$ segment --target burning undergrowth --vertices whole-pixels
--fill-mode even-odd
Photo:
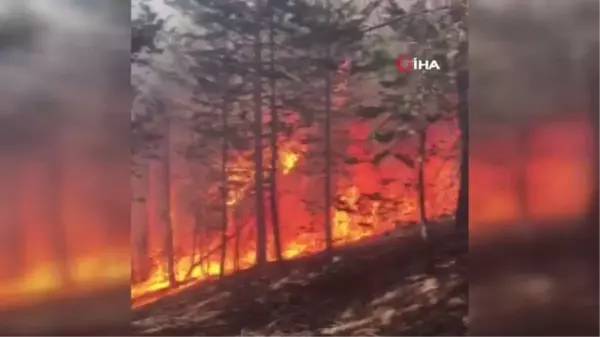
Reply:
[[[415,165],[417,154],[410,140],[396,147],[393,155],[376,164],[362,159],[370,156],[375,149],[369,146],[369,126],[367,122],[353,121],[342,126],[353,139],[345,144],[345,158],[355,158],[356,163],[343,162],[335,183],[335,199],[330,212],[334,245],[341,246],[371,236],[384,233],[404,224],[419,221]],[[150,219],[149,233],[156,238],[149,240],[155,244],[151,258],[153,265],[146,279],[131,286],[133,306],[139,306],[194,283],[219,276],[221,267],[221,249],[223,237],[218,231],[210,230],[210,217],[189,216],[189,211],[178,205],[182,201],[177,191],[179,186],[173,184],[172,212],[176,258],[175,272],[181,285],[169,290],[169,280],[161,247],[159,219]],[[303,138],[281,139],[280,146],[278,176],[279,183],[280,237],[283,258],[290,259],[324,250],[323,220],[325,213],[322,209],[322,177],[306,173],[312,170],[311,153],[319,149],[306,144]],[[228,202],[229,222],[225,240],[227,245],[224,266],[226,275],[253,266],[256,259],[253,188],[253,163],[248,155],[233,155],[228,168],[230,185]],[[455,122],[434,123],[429,129],[428,155],[425,161],[427,213],[432,220],[452,213],[456,204],[458,164],[456,143],[457,133]],[[272,229],[268,234],[268,260],[275,260]],[[219,196],[219,186],[214,184],[205,193]],[[151,209],[153,194],[151,185],[148,200]],[[265,150],[266,159],[271,155]],[[302,137],[310,137],[309,132]]]
[[[467,302],[466,261],[466,241],[464,236],[457,235],[452,222],[432,222],[431,226],[432,242],[435,246],[435,273],[424,273],[423,244],[416,232],[408,228],[396,231],[392,235],[373,238],[338,248],[332,263],[323,253],[313,254],[260,269],[244,270],[214,282],[210,282],[139,309],[134,313],[133,328],[135,332],[144,335],[359,335],[433,335],[448,333],[463,335],[466,329]]]

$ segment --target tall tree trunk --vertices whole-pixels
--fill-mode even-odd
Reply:
[[[262,50],[261,31],[262,14],[263,8],[261,0],[255,0],[255,12],[254,45],[254,76],[253,91],[254,113],[254,143],[255,185],[256,219],[256,265],[263,265],[267,262],[266,247],[266,232],[264,200],[263,158],[262,133],[263,133],[262,122],[262,85],[261,81],[262,71],[262,58],[261,54]]]
[[[171,213],[171,154],[171,140],[171,121],[170,114],[161,102],[160,112],[164,114],[164,131],[162,149],[162,163],[163,169],[162,186],[164,194],[164,199],[162,203],[162,209],[161,216],[163,221],[165,237],[164,238],[164,251],[167,267],[168,278],[170,287],[174,287],[176,285],[177,281],[175,273],[174,252],[174,240]]]
[[[270,144],[271,154],[270,191],[270,202],[271,220],[273,232],[274,250],[275,256],[278,262],[282,260],[282,253],[279,223],[277,174],[278,170],[278,152],[277,138],[279,126],[278,110],[276,104],[276,93],[275,66],[275,26],[275,10],[272,8],[269,37],[270,51],[270,76],[269,80],[270,92],[271,130]]]
[[[418,165],[417,172],[418,178],[417,182],[418,192],[418,199],[420,223],[420,234],[422,239],[425,244],[423,253],[425,260],[425,269],[427,273],[434,273],[435,269],[435,259],[433,242],[429,238],[428,221],[426,209],[426,186],[425,167],[427,160],[426,146],[427,142],[427,124],[418,133]]]
[[[468,101],[469,77],[468,70],[462,70],[458,72],[457,80],[458,102],[458,120],[461,138],[460,164],[459,185],[458,199],[455,214],[455,219],[457,228],[463,230],[468,230],[468,188],[469,166],[469,144]]]
[[[150,228],[149,224],[148,199],[149,170],[148,163],[144,161],[142,175],[144,180],[143,209],[143,219],[141,225],[142,227],[140,232],[139,245],[138,247],[141,259],[140,264],[140,271],[142,280],[145,280],[149,277],[151,268],[150,252],[149,233]]]
[[[194,211],[194,226],[192,236],[192,250],[190,262],[190,266],[186,274],[185,279],[187,280],[192,276],[194,268],[197,267],[196,261],[197,251],[199,249],[198,245],[199,237],[199,223],[200,216],[198,211]],[[202,263],[200,263],[200,267],[202,267]],[[201,258],[202,257],[202,253],[200,253]]]
[[[223,277],[225,273],[225,267],[227,248],[227,234],[229,218],[228,195],[229,195],[228,188],[229,181],[228,178],[227,166],[229,159],[229,143],[228,138],[229,126],[228,95],[224,96],[222,111],[222,125],[223,129],[221,173],[222,175],[222,208],[221,243],[220,270],[219,277]],[[225,90],[228,90],[227,85],[229,80],[226,80]]]
[[[426,127],[419,131],[418,135],[419,143],[418,149],[419,153],[418,164],[418,199],[419,209],[420,227],[420,231],[422,239],[426,241],[428,238],[428,230],[427,225],[428,221],[426,211],[426,202],[425,171],[424,167],[427,159],[426,156],[427,128]]]
[[[326,250],[331,252],[333,247],[333,240],[331,219],[332,197],[332,156],[331,133],[331,127],[332,83],[331,72],[327,66],[326,67],[324,77],[325,83],[325,105],[324,138],[324,157],[325,161],[324,192],[324,226]],[[332,56],[330,40],[325,51],[326,61],[327,65],[331,60]],[[330,0],[327,0],[327,22],[329,25],[331,13],[331,4]],[[326,37],[329,39],[332,37],[328,36]]]
[[[146,161],[140,160],[141,162],[137,163],[138,169],[137,175],[134,178],[134,192],[135,193],[132,208],[132,225],[136,229],[132,231],[134,251],[132,253],[132,263],[134,268],[133,281],[140,282],[147,279],[150,272],[148,222],[148,205],[147,201],[148,195],[148,167]]]

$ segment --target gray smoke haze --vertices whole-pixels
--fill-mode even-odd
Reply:
[[[60,110],[59,115],[68,119],[60,122],[71,122],[75,119],[92,123],[114,107],[107,104],[120,100],[125,103],[128,99],[128,65],[124,66],[122,60],[129,52],[128,46],[123,43],[129,36],[128,26],[114,24],[115,18],[111,13],[120,10],[127,14],[121,22],[129,19],[129,5],[125,6],[114,1],[94,2],[71,1],[11,0],[2,2],[0,6],[0,84],[0,115],[3,119],[1,124],[14,139],[3,132],[1,145],[4,150],[10,150],[10,146],[20,147],[22,139],[14,134],[15,127],[26,134],[30,127],[28,123],[36,124],[37,117],[46,118],[59,124],[55,116],[49,118],[50,111],[45,111],[44,107],[52,106]],[[107,101],[108,96],[115,98]]]
[[[2,48],[0,52],[0,75],[2,76],[1,93],[4,99],[6,94],[14,102],[29,98],[32,90],[51,92],[57,98],[73,96],[71,90],[78,92],[91,91],[96,87],[108,84],[111,74],[104,71],[111,62],[116,63],[119,57],[129,52],[122,43],[128,36],[128,31],[118,25],[111,24],[108,12],[104,17],[100,14],[110,9],[111,2],[107,1],[101,7],[99,2],[93,6],[77,1],[26,1],[12,0],[2,2],[0,13]],[[121,6],[127,14],[129,8]],[[84,68],[87,73],[80,73]]]
[[[129,1],[31,0],[5,0],[0,3],[0,187],[0,286],[0,330],[6,333],[44,334],[53,331],[79,331],[99,325],[124,324],[128,319],[125,313],[114,309],[114,301],[120,301],[119,307],[127,311],[129,306],[128,274],[129,222],[129,112],[131,95],[129,82],[130,6]],[[38,302],[48,294],[34,294],[28,291],[36,287],[50,289],[53,296],[75,292],[97,296],[85,289],[119,289],[102,295],[104,308],[112,301],[112,312],[102,309],[98,301],[84,300],[66,305],[61,301]],[[96,257],[98,267],[81,269],[82,258]],[[67,313],[80,310],[90,311],[84,319],[74,321]],[[14,303],[29,304],[28,309],[4,312]],[[44,266],[46,279],[36,281],[30,277]],[[120,254],[123,266],[115,266],[115,256]],[[111,261],[104,256],[109,249],[113,256]],[[37,316],[28,316],[36,309]]]
[[[471,215],[470,222],[470,254],[469,332],[473,335],[598,335],[598,329],[598,83],[599,2],[595,0],[476,0],[470,2],[469,31],[469,70],[470,74],[469,107],[469,154],[470,166],[470,215],[485,208],[473,195],[488,196],[494,202],[516,205],[510,218],[497,219],[485,224]],[[553,211],[551,215],[536,217],[533,205]],[[479,185],[471,183],[475,177],[484,175]],[[580,200],[576,210],[569,208],[573,200]],[[492,207],[483,211],[493,216],[497,210]]]
[[[519,1],[515,0],[480,0],[471,2],[469,47],[470,63],[473,68],[472,81],[478,85],[472,88],[471,102],[472,110],[483,113],[472,114],[473,121],[490,122],[501,121],[506,122],[525,121],[540,115],[545,116],[562,112],[588,103],[588,93],[585,89],[589,72],[586,68],[589,59],[594,60],[593,51],[598,49],[598,1],[590,0],[559,1],[551,0]]]

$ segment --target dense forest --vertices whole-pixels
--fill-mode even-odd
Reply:
[[[0,332],[16,335],[346,335],[466,335],[491,335],[598,335],[598,0],[478,0],[467,5],[466,0],[109,0],[100,2],[65,0],[4,0],[0,10],[0,152]],[[399,56],[437,62],[440,70],[403,72],[397,65]]]
[[[466,115],[466,2],[458,1],[444,3],[381,1],[240,1],[173,1],[162,7],[143,1],[135,3],[132,33],[132,81],[136,93],[132,115],[134,138],[132,175],[133,183],[132,228],[132,306],[143,310],[191,289],[208,290],[210,284],[222,285],[247,275],[260,278],[311,273],[297,270],[300,264],[319,268],[352,261],[354,254],[364,258],[372,251],[384,252],[390,247],[408,249],[414,245],[415,261],[424,261],[424,272],[433,272],[443,245],[432,244],[443,235],[458,235],[444,243],[461,243],[448,254],[455,259],[464,245],[466,218],[466,156],[465,138]],[[395,62],[400,53],[439,62],[441,70],[403,73],[396,71]],[[453,323],[457,332],[465,326],[459,313]],[[395,259],[393,252],[373,259]],[[455,302],[464,303],[465,293],[456,295]],[[398,242],[409,236],[414,244]]]

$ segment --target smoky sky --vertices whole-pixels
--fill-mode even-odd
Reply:
[[[122,61],[129,57],[129,45],[122,42],[128,40],[129,3],[112,1],[26,0],[4,0],[0,6],[0,81],[0,123],[4,135],[0,143],[3,147],[22,144],[25,139],[41,135],[34,124],[47,123],[45,129],[52,130],[52,122],[61,119],[53,114],[60,115],[64,118],[81,120],[87,117],[98,117],[101,111],[111,109],[95,101],[100,97],[122,97],[129,86],[129,68]]]
[[[0,204],[11,201],[10,194],[22,190],[28,179],[23,173],[24,168],[35,166],[50,168],[58,178],[49,178],[48,189],[55,197],[25,202],[25,196],[19,201],[31,209],[59,209],[65,214],[64,205],[69,204],[71,209],[97,219],[97,226],[101,232],[120,234],[128,243],[129,167],[129,114],[131,97],[129,60],[130,36],[130,5],[128,1],[6,0],[0,3],[0,184]],[[14,207],[0,207],[0,230],[21,227],[22,222],[10,220],[3,212],[12,212]],[[60,226],[49,221],[43,227]],[[42,170],[38,173],[46,177],[47,172]]]
[[[493,118],[512,121],[525,120],[531,117],[559,113],[569,109],[577,109],[577,105],[587,103],[588,99],[584,97],[587,70],[586,61],[598,47],[598,1],[590,0],[556,1],[550,0],[522,1],[506,0],[502,1],[482,0],[471,2],[471,11],[469,24],[470,40],[470,63],[473,80],[478,86],[472,88],[471,103],[473,111],[488,111],[484,114],[472,114],[472,118]]]

